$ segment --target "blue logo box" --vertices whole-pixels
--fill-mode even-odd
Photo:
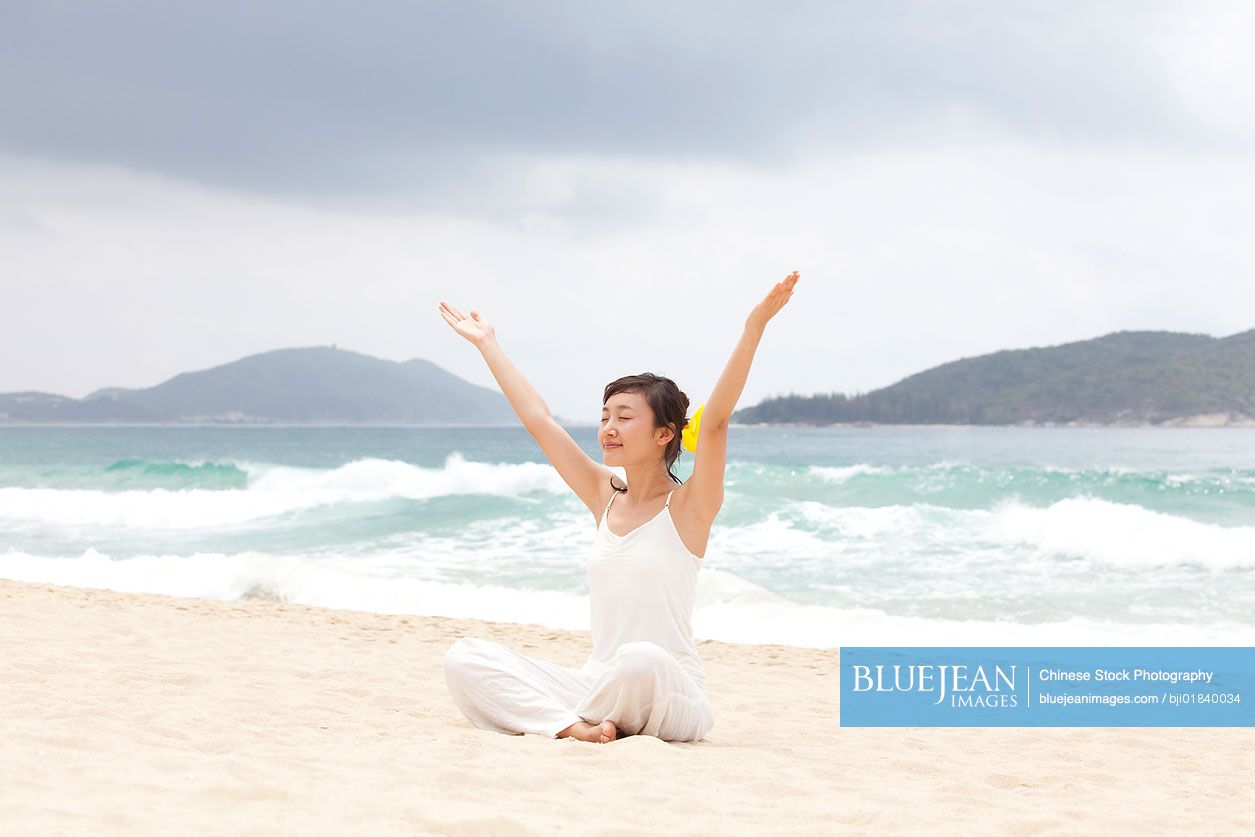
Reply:
[[[844,727],[1246,727],[1255,725],[1255,648],[1243,647],[841,647],[840,652],[840,725]]]

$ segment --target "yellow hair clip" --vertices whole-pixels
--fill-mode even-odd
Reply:
[[[682,432],[682,446],[687,450],[694,453],[696,450],[701,415],[704,407],[704,403],[699,405]]]

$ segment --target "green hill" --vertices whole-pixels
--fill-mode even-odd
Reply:
[[[311,423],[486,424],[517,423],[517,418],[502,393],[469,383],[422,359],[394,362],[332,347],[278,349],[209,369],[181,374],[152,388],[142,389],[106,388],[79,399],[33,392],[0,394],[0,421],[115,423],[138,422],[218,423]]]
[[[1118,332],[1090,340],[1048,347],[1001,351],[951,362],[910,376],[888,387],[852,396],[839,394],[773,397],[733,415],[736,423],[801,423],[818,425],[851,422],[929,424],[1241,424],[1255,422],[1255,329],[1224,338],[1169,332]]]

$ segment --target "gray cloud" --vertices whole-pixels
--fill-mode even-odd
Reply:
[[[799,266],[805,286],[757,360],[742,403],[785,391],[868,391],[938,363],[1005,348],[1055,344],[1124,329],[1168,329],[1225,335],[1250,328],[1255,256],[1246,227],[1255,207],[1255,109],[1241,82],[1255,73],[1247,40],[1255,10],[1244,2],[1171,4],[1081,2],[544,4],[432,3],[48,3],[0,3],[0,271],[7,293],[0,320],[0,392],[34,388],[79,396],[104,385],[149,386],[177,373],[280,347],[332,343],[395,360],[423,356],[481,385],[496,387],[481,361],[434,313],[437,298],[482,310],[496,321],[513,355],[559,414],[593,418],[604,381],[645,368],[671,375],[699,399],[713,384],[748,310],[774,279]]]
[[[388,2],[264,3],[70,2],[8,5],[0,15],[0,150],[63,160],[102,162],[235,188],[312,196],[477,194],[495,175],[482,161],[498,153],[623,155],[678,160],[694,157],[772,164],[812,148],[928,146],[962,139],[965,131],[1002,131],[1051,143],[1218,144],[1229,140],[1199,124],[1178,98],[1154,39],[1174,24],[1172,7],[1100,3],[634,3]]]

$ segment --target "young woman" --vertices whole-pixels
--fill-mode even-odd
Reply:
[[[528,733],[606,743],[624,735],[644,734],[671,741],[700,741],[713,726],[714,714],[705,686],[705,674],[692,639],[691,624],[697,575],[713,523],[722,505],[728,424],[766,326],[790,298],[799,275],[796,270],[774,286],[749,314],[741,337],[702,412],[691,478],[682,485],[670,469],[679,455],[689,401],[672,380],[648,373],[620,378],[605,387],[598,439],[604,464],[590,458],[552,416],[544,400],[507,357],[497,341],[493,326],[474,309],[468,317],[441,300],[439,308],[444,321],[478,348],[513,408],[560,475],[595,517],[598,529],[588,564],[593,652],[581,669],[565,668],[481,638],[459,638],[444,655],[445,678],[456,705],[475,726],[510,734]],[[626,486],[608,466],[621,466],[626,472]]]

